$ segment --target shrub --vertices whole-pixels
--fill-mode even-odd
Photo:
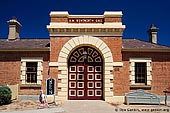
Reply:
[[[0,86],[0,105],[2,105],[9,104],[11,101],[11,97],[12,97],[11,93],[12,93],[9,87],[7,86]]]

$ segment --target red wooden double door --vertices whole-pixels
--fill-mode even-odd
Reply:
[[[91,47],[87,46],[83,46],[78,48],[72,52],[69,58],[68,65],[68,99],[71,100],[99,100],[103,99],[103,62],[101,54],[95,49]]]

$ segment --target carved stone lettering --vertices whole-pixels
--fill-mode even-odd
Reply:
[[[104,22],[103,18],[69,18],[68,21],[70,23],[103,23]]]

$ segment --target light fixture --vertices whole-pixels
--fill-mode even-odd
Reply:
[[[87,52],[85,50],[83,53],[84,59],[87,59]]]

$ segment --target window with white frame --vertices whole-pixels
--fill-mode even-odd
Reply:
[[[26,76],[25,77],[26,83],[37,83],[37,64],[39,63],[35,62],[26,62]]]
[[[151,62],[152,62],[151,58],[130,58],[130,77],[131,85],[151,85],[152,76],[151,73],[152,69]]]
[[[43,58],[39,57],[33,57],[29,58],[21,58],[21,84],[41,84],[42,78],[42,74],[43,68],[42,66]]]
[[[135,83],[147,85],[146,84],[147,77],[145,76],[147,76],[146,73],[147,75],[146,70],[147,65],[146,67],[146,62],[135,62]]]

